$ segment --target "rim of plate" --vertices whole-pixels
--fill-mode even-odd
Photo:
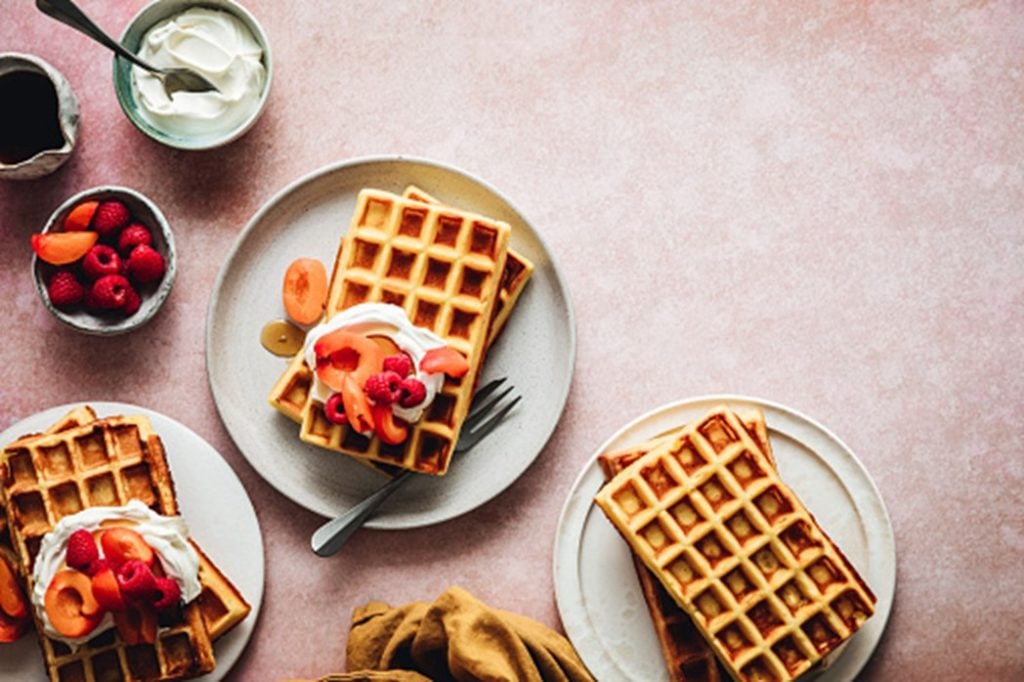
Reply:
[[[542,235],[511,200],[490,183],[459,167],[424,157],[399,154],[375,154],[360,156],[324,165],[297,178],[265,200],[235,239],[218,273],[207,309],[205,335],[205,361],[207,382],[219,417],[235,446],[249,465],[276,491],[292,502],[312,512],[323,515],[320,511],[296,500],[279,487],[272,476],[265,475],[262,469],[256,466],[239,446],[217,399],[217,392],[210,366],[214,312],[220,301],[221,291],[231,265],[249,236],[261,222],[283,199],[303,186],[340,170],[385,163],[406,163],[422,165],[459,175],[476,184],[506,204],[521,221],[530,227],[532,235],[542,247],[552,266],[551,270],[558,287],[563,292],[568,316],[568,357],[569,379],[562,388],[558,400],[559,404],[558,417],[551,422],[542,444],[508,483],[491,498],[470,505],[442,518],[430,518],[408,521],[388,521],[387,517],[371,518],[363,527],[381,530],[395,530],[425,527],[456,518],[475,509],[501,494],[522,476],[546,447],[559,424],[564,413],[575,372],[577,345],[576,319],[569,288],[555,255]]]
[[[579,585],[575,569],[569,559],[567,550],[559,551],[570,515],[575,508],[579,488],[600,454],[607,451],[614,443],[646,421],[667,413],[691,406],[695,408],[700,404],[717,402],[754,404],[784,413],[819,430],[849,456],[849,462],[864,479],[875,499],[879,501],[879,510],[887,532],[884,539],[886,554],[892,556],[891,564],[884,571],[884,592],[876,592],[877,601],[875,614],[878,632],[877,640],[872,643],[869,653],[853,672],[854,678],[861,672],[872,656],[888,624],[895,598],[897,561],[895,547],[895,537],[890,516],[877,485],[861,461],[835,433],[815,419],[800,411],[777,402],[740,394],[705,394],[662,404],[641,414],[618,429],[589,456],[574,479],[562,507],[556,527],[553,548],[552,568],[556,607],[564,630],[566,625],[563,611],[570,596],[564,592]],[[564,562],[566,566],[567,576],[560,577],[560,566]],[[572,557],[578,555],[579,543],[573,543]],[[585,508],[589,510],[593,505],[592,500]],[[581,511],[585,525],[586,513]]]

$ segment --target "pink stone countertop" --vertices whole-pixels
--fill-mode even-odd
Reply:
[[[68,76],[82,104],[81,142],[70,163],[50,177],[26,183],[0,182],[0,315],[8,329],[0,366],[0,427],[52,405],[83,399],[132,401],[166,413],[193,428],[222,452],[252,496],[265,536],[267,580],[263,610],[249,648],[230,677],[250,680],[321,674],[342,668],[349,612],[368,599],[427,600],[457,582],[487,601],[559,627],[550,571],[556,521],[570,484],[594,449],[625,422],[666,401],[713,392],[745,393],[784,403],[815,417],[846,441],[873,475],[891,512],[898,552],[898,593],[888,629],[864,679],[1024,679],[1024,362],[1024,6],[1017,2],[741,3],[277,2],[248,1],[272,41],[277,70],[267,112],[248,135],[224,149],[192,154],[160,147],[137,132],[117,108],[106,51],[38,14],[29,2],[5,3],[0,49],[38,53]],[[575,380],[561,425],[533,467],[503,495],[469,515],[426,530],[360,533],[338,557],[322,561],[308,551],[308,536],[322,521],[278,494],[249,467],[219,421],[204,374],[204,315],[218,269],[240,229],[265,200],[293,179],[330,162],[384,152],[427,157],[468,169],[510,196],[551,245],[570,287],[580,335]],[[28,239],[60,201],[83,188],[109,183],[130,185],[153,197],[174,225],[180,255],[178,281],[167,307],[146,329],[122,338],[94,340],[60,327],[38,302],[29,273]],[[143,3],[83,0],[85,10],[116,35]]]

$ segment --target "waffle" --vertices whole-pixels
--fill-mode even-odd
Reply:
[[[32,592],[32,566],[43,536],[63,517],[92,506],[119,506],[138,498],[159,514],[172,516],[179,514],[174,489],[161,442],[145,417],[109,417],[59,432],[18,440],[0,453],[0,482],[9,505],[8,518],[15,551],[28,576],[28,588]],[[34,615],[47,670],[51,680],[183,679],[212,671],[215,665],[211,640],[199,605],[194,601],[183,608],[180,615],[162,622],[155,644],[126,646],[113,629],[103,632],[74,651],[63,642],[46,637],[38,613]]]
[[[351,225],[340,248],[327,300],[326,320],[338,312],[363,302],[385,302],[403,307],[414,325],[432,330],[451,347],[462,353],[469,360],[470,370],[461,380],[448,379],[421,420],[409,426],[409,438],[398,446],[389,446],[326,420],[321,402],[309,397],[310,372],[306,367],[303,379],[302,357],[295,357],[270,394],[271,405],[297,406],[296,396],[306,393],[299,438],[309,443],[371,461],[433,475],[445,474],[463,419],[467,413],[486,348],[485,343],[507,253],[510,228],[504,223],[445,206],[426,204],[377,190],[361,191]]]
[[[874,611],[875,597],[845,557],[823,531],[792,491],[782,482],[765,453],[732,411],[721,405],[645,453],[600,490],[595,500],[630,546],[699,629],[733,679],[745,681],[794,680],[847,640]]]
[[[637,556],[632,556],[643,595],[652,619],[671,682],[718,682],[726,677],[726,673],[688,615],[675,602],[658,580],[651,573]],[[661,443],[670,441],[675,435],[675,431],[624,450],[602,454],[597,460],[608,481],[646,453]],[[761,447],[772,466],[775,466],[763,413],[757,409],[742,412],[743,423]]]

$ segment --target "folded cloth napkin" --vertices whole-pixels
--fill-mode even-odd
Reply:
[[[372,602],[355,610],[346,653],[348,674],[322,678],[334,682],[367,682],[386,679],[404,682],[443,681],[532,682],[594,681],[567,640],[556,632],[526,617],[489,607],[462,588],[456,586],[448,589],[432,603],[418,602],[395,608],[381,602]]]

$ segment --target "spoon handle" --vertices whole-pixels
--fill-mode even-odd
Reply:
[[[151,72],[160,72],[156,68],[146,63],[114,40],[101,29],[70,0],[36,0],[36,7],[45,14],[71,27],[88,36],[112,50],[118,55]]]
[[[313,535],[311,541],[312,550],[319,556],[327,557],[336,553],[341,547],[365,522],[370,516],[411,474],[407,471],[393,479],[342,515],[322,525]]]

